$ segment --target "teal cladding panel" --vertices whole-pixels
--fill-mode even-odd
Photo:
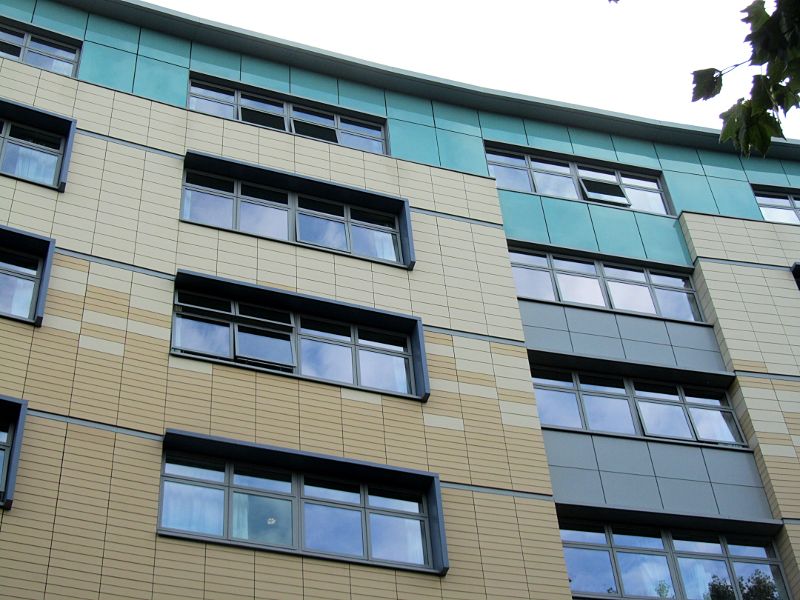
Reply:
[[[652,142],[612,135],[612,142],[619,162],[628,165],[659,170],[662,168]]]
[[[539,196],[503,190],[498,191],[503,218],[504,228],[507,238],[515,240],[547,244],[551,242],[549,237],[542,207],[542,202]]]
[[[32,20],[34,10],[35,0],[0,0],[0,13],[12,19],[23,22],[29,22]]]
[[[386,91],[386,97],[387,113],[389,117],[429,126],[434,126],[432,106],[429,100],[394,92],[390,91]]]
[[[600,252],[610,255],[640,258],[646,258],[644,249],[633,211],[596,205],[588,205],[598,246]]]
[[[728,154],[704,150],[698,150],[697,152],[703,166],[705,174],[712,177],[716,177],[741,180],[745,181],[747,178],[741,163],[737,155]]]
[[[387,122],[389,144],[392,157],[437,166],[439,165],[439,156],[435,128],[390,118]]]
[[[764,220],[759,208],[753,192],[749,183],[730,179],[724,179],[709,177],[708,180],[720,211],[720,214],[728,216]]]
[[[800,163],[792,161],[781,161],[783,169],[786,175],[788,180],[791,187],[800,187]]]
[[[241,60],[241,81],[248,84],[269,90],[273,90],[282,92],[289,93],[290,89],[290,70],[288,66],[276,63],[247,55],[242,55]]]
[[[677,146],[655,144],[654,146],[663,170],[667,170],[700,175],[704,174],[703,168],[696,150]]]
[[[82,10],[47,0],[38,0],[36,6],[33,18],[33,23],[39,26],[59,32],[77,39],[83,39],[85,34],[88,17],[88,13]]]
[[[480,112],[479,116],[483,138],[487,140],[498,141],[524,146],[527,146],[527,138],[522,118],[513,117],[492,113]]]
[[[443,167],[475,174],[488,176],[488,169],[485,156],[484,144],[482,138],[440,129],[436,129],[437,144],[439,149],[440,164]]]
[[[748,179],[751,183],[763,185],[788,186],[790,182],[783,169],[779,160],[773,159],[769,159],[752,156],[749,158],[742,158],[741,161]]]
[[[663,175],[671,200],[678,215],[683,211],[691,211],[712,214],[720,214],[710,188],[706,176],[672,171],[664,171]]]
[[[434,101],[433,104],[433,110],[435,125],[438,129],[444,129],[450,131],[466,134],[473,136],[481,136],[481,129],[478,114],[476,110]]]
[[[674,218],[642,213],[634,213],[637,222],[647,258],[654,261],[676,264],[690,265],[691,261],[679,222]]]
[[[90,42],[85,42],[82,47],[79,73],[78,78],[85,81],[125,92],[132,92],[136,59],[137,55]]]
[[[241,60],[240,54],[193,42],[191,50],[191,70],[235,81],[240,80]]]
[[[336,78],[296,68],[291,68],[290,81],[290,89],[292,94],[330,104],[338,104],[338,87]]]
[[[187,40],[181,39],[158,32],[147,29],[141,29],[139,45],[139,55],[144,56],[188,68],[190,64],[191,43]]]
[[[367,113],[384,116],[386,113],[386,103],[383,90],[362,84],[347,81],[339,79],[339,105]]]
[[[597,251],[598,247],[587,203],[556,199],[542,196],[542,204],[550,240],[554,245],[591,251]]]
[[[618,160],[610,135],[583,129],[568,127],[569,134],[575,154],[579,156],[614,162]]]
[[[187,92],[189,77],[189,69],[142,56],[137,57],[133,93],[154,100],[181,107],[185,107],[187,103]]]
[[[538,149],[560,153],[569,154],[573,154],[573,147],[566,127],[559,125],[530,120],[526,119],[524,122],[529,146]]]
[[[90,13],[87,25],[85,39],[94,42],[136,54],[139,44],[140,28],[120,21],[110,19]]]

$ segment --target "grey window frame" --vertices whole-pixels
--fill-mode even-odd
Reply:
[[[724,562],[727,568],[729,580],[733,587],[736,600],[743,600],[734,568],[733,562],[746,562],[778,567],[782,580],[783,588],[790,594],[785,571],[774,541],[766,536],[742,536],[761,541],[772,550],[773,558],[756,558],[730,554],[728,536],[718,532],[701,530],[671,530],[654,527],[631,526],[623,524],[605,524],[578,522],[566,522],[560,524],[559,530],[578,530],[582,527],[602,527],[605,538],[604,544],[562,540],[562,547],[592,550],[604,550],[609,553],[613,574],[617,588],[617,594],[605,594],[586,592],[573,592],[573,598],[618,598],[651,599],[656,596],[643,596],[623,594],[621,572],[617,558],[617,552],[624,552],[665,557],[673,584],[673,590],[676,600],[686,600],[686,594],[678,562],[678,558],[689,558],[710,559]],[[722,553],[697,552],[677,550],[674,545],[674,538],[682,534],[697,534],[717,536]],[[624,535],[636,535],[635,531],[638,527],[642,532],[658,530],[661,537],[663,548],[659,549],[631,546],[615,543],[612,532],[616,526],[625,531]]]
[[[753,190],[758,206],[763,218],[765,222],[776,223],[786,225],[800,225],[800,194],[789,192],[771,191],[755,188]],[[798,221],[797,223],[789,223],[767,219],[762,210],[762,207],[778,209],[794,214]],[[790,206],[788,207],[770,203],[768,198],[785,199],[789,201]]]
[[[0,395],[0,420],[9,423],[9,431],[8,442],[0,444],[1,449],[5,450],[5,457],[3,462],[0,466],[0,510],[11,510],[13,502],[16,484],[16,479],[22,446],[24,426],[27,413],[28,401],[3,395]]]
[[[666,192],[666,188],[660,175],[617,166],[608,166],[561,157],[554,157],[533,153],[526,153],[494,148],[486,148],[486,159],[490,169],[492,165],[514,168],[527,173],[530,186],[530,191],[507,188],[513,191],[538,194],[533,172],[550,173],[571,178],[575,189],[576,197],[548,195],[548,197],[562,198],[570,200],[577,200],[653,214],[668,215],[675,215]],[[595,181],[603,181],[589,176],[583,176],[578,172],[582,169],[609,171],[613,172],[618,185],[624,194],[625,202],[616,202],[590,198],[590,194],[584,183],[584,179]],[[658,192],[661,196],[664,212],[648,211],[631,207],[631,203],[627,193],[627,188],[640,189],[652,192]],[[525,161],[525,166],[513,166],[507,163],[491,160],[491,154],[503,154],[512,156]],[[539,161],[549,163],[556,163],[569,168],[569,175],[536,167],[532,164]],[[648,178],[655,181],[657,189],[623,182],[623,177]]]
[[[15,433],[15,424],[12,419],[5,417],[0,411],[0,423],[8,423],[9,428],[6,442],[0,442],[0,450],[4,450],[4,460],[0,464],[0,498],[2,498],[6,490],[6,482],[9,469],[9,465],[11,461],[11,455]]]
[[[527,251],[511,248],[510,253],[512,269],[526,269],[549,273],[556,301],[533,298],[518,295],[519,298],[540,302],[555,302],[560,304],[611,310],[616,312],[655,317],[680,322],[706,324],[691,274],[679,272],[670,272],[669,269],[664,269],[609,262],[588,258],[534,251]],[[565,301],[558,282],[557,274],[575,275],[598,280],[605,306],[599,306],[591,304]],[[641,312],[613,307],[612,296],[608,286],[608,281],[648,287],[656,313]],[[668,291],[681,291],[691,296],[700,316],[700,320],[686,320],[663,315],[656,293],[657,288]],[[604,267],[642,271],[645,277],[644,283],[606,275]],[[554,260],[564,260],[574,262],[590,263],[594,265],[595,275],[555,267]],[[691,287],[673,287],[653,282],[652,275],[686,278]],[[547,259],[547,268],[523,263],[514,260],[514,254],[523,254]]]
[[[0,58],[12,60],[33,66],[36,68],[43,68],[31,64],[26,60],[28,53],[32,52],[36,54],[41,54],[65,62],[72,63],[72,72],[68,75],[44,69],[57,74],[75,78],[80,59],[80,47],[63,42],[16,27],[10,26],[0,21],[0,30],[5,29],[23,35],[23,41],[21,45],[4,40],[0,40],[20,48],[20,57],[11,56],[0,51]],[[74,50],[75,54],[75,58],[71,60],[58,56],[49,54],[40,50],[30,48],[32,40],[42,43],[55,45]]]
[[[55,187],[62,171],[62,164],[67,143],[64,136],[43,130],[36,127],[6,119],[0,116],[0,163],[1,165],[7,148],[9,144],[25,147],[57,157],[56,165],[51,182],[43,184],[15,174],[0,171],[0,174],[27,181],[36,185],[44,185],[50,187]],[[31,130],[49,137],[58,137],[60,140],[60,145],[58,150],[14,137],[11,134],[11,129],[14,125],[22,128]]]
[[[43,320],[50,274],[55,250],[55,239],[19,230],[6,226],[0,225],[0,248],[12,254],[37,260],[37,272],[35,277],[12,270],[0,269],[2,273],[29,280],[35,280],[32,298],[32,305],[27,317],[23,317],[5,313],[0,313],[0,317],[11,319],[31,324],[36,327],[41,326]]]
[[[231,106],[234,113],[234,120],[269,129],[280,130],[243,119],[242,114],[242,95],[249,96],[259,100],[283,106],[284,131],[298,136],[339,145],[361,151],[372,152],[341,143],[341,133],[380,142],[383,150],[377,154],[388,155],[385,123],[362,117],[343,114],[324,108],[318,108],[307,103],[284,100],[278,97],[261,94],[235,87],[209,82],[199,78],[191,77],[188,85],[187,108],[206,114],[210,114],[189,107],[192,98],[196,97]],[[337,142],[295,132],[294,120],[315,125],[333,131]],[[331,127],[293,116],[295,108],[325,114],[334,120],[334,125]],[[346,129],[342,127],[342,119],[360,123],[375,128],[380,128],[381,136],[372,136]],[[217,89],[233,95],[233,101],[229,102],[191,91],[194,85],[204,86]],[[243,106],[247,109],[263,112],[251,107]],[[278,113],[264,113],[279,116]]]
[[[721,389],[636,378],[612,376],[623,380],[624,392],[612,392],[583,389],[579,379],[581,375],[589,377],[604,375],[583,372],[552,369],[547,368],[542,370],[549,372],[554,371],[571,376],[572,386],[568,387],[533,382],[537,369],[532,367],[532,383],[534,390],[547,390],[574,393],[582,426],[577,428],[542,423],[542,428],[575,431],[586,431],[599,434],[643,439],[680,441],[687,443],[729,448],[749,448],[748,444],[731,403],[730,397],[726,390]],[[623,399],[627,401],[635,434],[628,434],[594,429],[590,428],[583,398],[583,394],[614,399]],[[684,438],[648,433],[646,429],[639,405],[639,401],[681,407],[692,437]],[[725,442],[706,439],[699,436],[696,426],[690,412],[689,408],[701,408],[729,415],[734,423],[739,442]],[[677,390],[678,401],[640,396],[636,394],[635,383],[641,383],[670,386]],[[691,402],[686,400],[686,388],[722,395],[725,404],[719,406]]]

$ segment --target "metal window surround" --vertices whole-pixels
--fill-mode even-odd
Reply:
[[[0,509],[8,510],[12,508],[17,473],[22,444],[23,433],[28,404],[26,400],[0,395],[0,417],[8,419],[11,425],[11,441],[5,466],[0,464],[0,473],[5,473],[4,481],[0,481]]]
[[[185,155],[184,164],[185,169],[242,181],[332,201],[343,205],[386,213],[396,217],[397,221],[401,260],[398,264],[327,248],[323,248],[327,252],[340,253],[362,259],[401,266],[413,271],[416,260],[414,248],[410,206],[409,201],[404,198],[335,183],[241,161],[234,160],[200,152],[190,151]],[[282,242],[317,248],[321,247],[299,242],[282,240]]]
[[[0,50],[0,58],[18,61],[70,77],[75,77],[80,57],[80,41],[58,33],[35,27],[27,23],[22,23],[9,19],[0,18],[0,40],[8,46],[19,48],[19,55],[15,56]],[[72,64],[69,73],[63,72],[38,65],[30,59],[32,54],[55,59],[62,63]],[[21,36],[22,40],[17,42],[9,36],[5,36],[3,31]],[[74,52],[73,58],[58,54],[58,50],[65,50]],[[40,47],[32,47],[36,43]]]
[[[0,248],[33,256],[39,259],[39,267],[34,295],[34,306],[29,319],[4,315],[9,318],[31,323],[37,327],[41,326],[43,320],[48,286],[55,248],[55,240],[50,238],[0,225]]]
[[[346,324],[365,327],[408,336],[411,358],[411,373],[413,384],[413,395],[377,389],[377,393],[415,399],[425,403],[430,395],[430,384],[424,342],[423,324],[420,318],[347,303],[330,300],[295,292],[261,286],[178,269],[175,279],[175,290],[191,292],[244,302],[273,309],[287,311]],[[222,360],[183,352],[173,348],[173,354],[216,362]],[[314,380],[315,378],[299,374],[270,370],[276,374]],[[336,383],[341,386],[364,389],[356,385]],[[247,368],[255,368],[238,362],[232,363]]]
[[[425,497],[429,522],[430,542],[430,561],[427,567],[399,564],[385,564],[364,560],[326,555],[314,555],[324,558],[416,571],[445,575],[449,566],[439,475],[434,473],[314,453],[171,429],[166,429],[163,442],[164,450],[206,456],[315,475],[320,477],[346,480],[420,493]],[[236,542],[202,537],[189,533],[183,533],[159,529],[159,534],[200,539],[204,541],[236,545]],[[270,548],[276,551],[297,554],[314,554],[309,552],[275,548]]]
[[[56,189],[60,192],[64,191],[66,186],[70,160],[76,129],[76,120],[68,117],[45,111],[8,100],[2,99],[0,103],[0,120],[6,120],[21,125],[33,128],[62,137],[61,157],[54,184],[35,184]],[[27,181],[23,178],[16,177],[12,175],[2,174],[2,176],[10,177]]]

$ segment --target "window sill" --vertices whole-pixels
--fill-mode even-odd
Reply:
[[[2,172],[0,172],[0,176],[30,184],[49,189],[53,190],[57,192],[63,192],[64,188],[61,186],[53,184],[47,184],[35,181],[19,176]]]
[[[548,425],[541,425],[542,431],[555,431],[614,438],[640,441],[645,442],[656,442],[686,446],[698,447],[722,450],[727,450],[752,453],[752,449],[744,445],[706,442],[665,437],[636,435],[610,432],[597,431],[560,426]]]

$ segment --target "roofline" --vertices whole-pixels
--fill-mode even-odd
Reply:
[[[732,153],[736,153],[731,143],[719,144],[719,130],[657,120],[477,86],[387,66],[215,22],[137,0],[59,0],[63,3],[91,12],[188,39],[227,49],[393,91],[491,112],[578,127],[657,142]],[[774,138],[767,157],[800,160],[800,141]]]

